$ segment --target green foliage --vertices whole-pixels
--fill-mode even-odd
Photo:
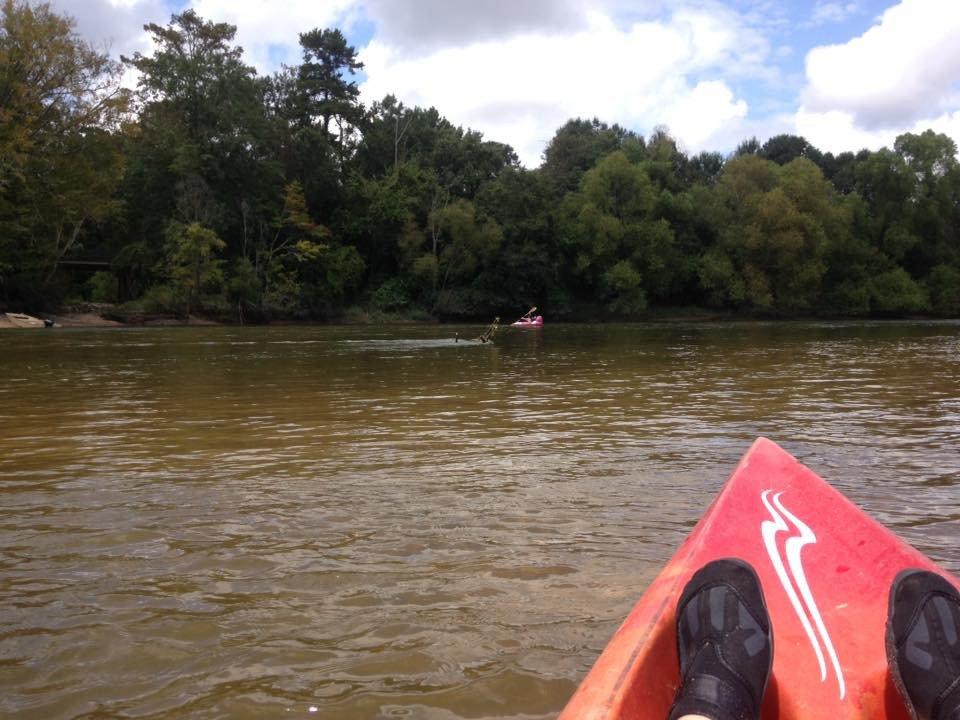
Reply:
[[[935,267],[931,272],[926,281],[926,285],[929,289],[932,310],[941,316],[954,317],[960,316],[960,269],[942,264]]]
[[[825,308],[828,315],[849,316],[864,316],[869,314],[871,306],[871,283],[864,281],[844,280],[829,291],[826,298]]]
[[[573,191],[579,184],[581,176],[603,157],[621,148],[628,139],[637,139],[635,134],[616,125],[608,126],[597,119],[587,120],[577,118],[569,121],[558,130],[545,149],[543,171],[555,184],[559,192]]]
[[[351,246],[341,246],[324,255],[324,263],[327,285],[326,292],[331,299],[338,303],[347,297],[350,292],[358,288],[365,270],[365,262],[355,247]]]
[[[439,275],[439,264],[437,258],[433,255],[428,254],[417,257],[413,262],[411,272],[412,276],[419,287],[422,294],[424,294],[436,287]]]
[[[434,240],[432,253],[436,260],[435,291],[440,293],[447,289],[449,282],[465,285],[493,262],[500,248],[503,234],[499,224],[490,218],[479,216],[473,203],[465,200],[458,200],[430,213],[429,222]],[[421,275],[430,268],[422,262],[416,272]]]
[[[741,306],[746,298],[746,294],[743,279],[737,271],[733,262],[724,250],[718,248],[713,248],[703,255],[698,264],[698,273],[700,284],[706,292],[708,301],[711,306],[718,307],[730,306],[735,308]]]
[[[739,157],[749,155],[759,155],[762,146],[756,137],[752,137],[741,141],[734,152],[734,157]]]
[[[714,185],[719,179],[723,171],[725,160],[722,154],[715,152],[703,152],[690,159],[687,170],[691,183],[697,183],[710,185]]]
[[[213,231],[195,222],[185,226],[178,223],[172,223],[168,231],[168,266],[167,273],[173,287],[185,300],[185,314],[189,315],[199,299],[202,292],[214,292],[221,289],[224,278],[223,271],[223,261],[217,256],[227,245]]]
[[[631,163],[623,152],[617,151],[605,157],[592,169],[586,173],[582,182],[582,192],[587,202],[602,213],[609,215],[622,222],[645,216],[651,210],[654,203],[654,193],[650,179],[644,169]]]
[[[621,315],[633,315],[641,312],[647,308],[647,302],[641,275],[628,261],[624,260],[617,263],[604,274],[603,285],[609,297],[608,303],[611,311]]]
[[[807,158],[819,164],[823,155],[803,137],[786,134],[782,134],[772,137],[766,141],[756,154],[779,165],[785,165],[798,158]]]
[[[119,287],[117,276],[110,272],[98,271],[88,280],[87,285],[91,300],[96,303],[114,303],[118,301]]]
[[[324,133],[330,133],[332,120],[338,127],[339,133],[330,139],[343,143],[348,126],[357,122],[360,116],[356,101],[359,93],[356,83],[347,80],[347,76],[353,75],[363,68],[363,64],[357,60],[355,49],[347,44],[345,37],[338,29],[315,29],[299,35],[304,61],[298,69],[297,82],[297,99],[299,104],[300,122],[307,125],[320,122]]]
[[[929,309],[929,303],[926,291],[921,285],[911,278],[907,272],[901,268],[895,268],[873,278],[870,288],[872,310],[883,315],[901,315],[919,312]]]
[[[142,304],[143,308],[147,313],[156,314],[171,314],[177,312],[182,305],[181,301],[175,289],[168,285],[155,285],[147,289],[142,298]]]
[[[384,312],[393,312],[402,310],[409,306],[411,299],[404,280],[400,278],[391,278],[379,286],[372,295],[370,303],[372,308]]]
[[[954,140],[932,131],[902,134],[890,149],[826,155],[794,134],[745,140],[731,157],[706,152],[690,157],[663,126],[646,136],[599,120],[571,119],[549,139],[540,169],[524,170],[510,147],[448,121],[437,108],[408,107],[390,95],[366,108],[358,101],[359,56],[337,28],[301,32],[302,61],[266,78],[244,63],[233,25],[207,21],[190,8],[172,16],[168,25],[147,25],[152,49],[124,60],[139,76],[135,105],[119,84],[121,67],[76,36],[72,20],[27,0],[0,0],[0,302],[27,307],[55,304],[66,290],[83,286],[94,300],[132,300],[152,312],[211,312],[245,319],[365,317],[364,301],[376,317],[397,312],[461,318],[503,315],[537,304],[549,317],[637,316],[646,310],[699,305],[778,316],[960,314],[960,165]],[[76,261],[110,262],[111,271],[86,280]]]
[[[729,161],[717,191],[723,203],[719,247],[722,252],[708,253],[700,263],[699,274],[710,299],[715,304],[723,301],[757,310],[791,314],[814,310],[820,299],[822,282],[826,269],[823,260],[827,245],[827,229],[837,224],[832,216],[840,211],[828,183],[824,181],[821,171],[809,160],[798,158],[782,167],[754,155],[743,155]]]
[[[228,296],[231,302],[240,306],[254,307],[260,296],[260,282],[253,264],[248,257],[239,257],[234,262],[228,277],[226,285]]]
[[[116,210],[115,190],[124,161],[113,133],[127,108],[128,94],[119,87],[120,67],[75,34],[73,20],[56,15],[47,4],[34,6],[23,0],[5,0],[0,7],[0,289],[8,296],[31,298],[42,292],[55,292],[53,281],[61,260],[79,248],[91,227],[107,220]]]

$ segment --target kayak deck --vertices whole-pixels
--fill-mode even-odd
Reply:
[[[675,635],[675,605],[685,584],[696,570],[713,559],[736,556],[752,564],[759,576],[771,618],[774,640],[774,664],[763,706],[762,719],[859,718],[910,719],[888,673],[884,641],[888,595],[893,578],[902,568],[919,567],[939,572],[956,585],[958,581],[873,519],[774,443],[761,437],[754,443],[703,517],[622,624],[560,716],[561,720],[665,719],[680,680]]]

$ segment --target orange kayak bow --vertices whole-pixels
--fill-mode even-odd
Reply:
[[[914,566],[940,573],[957,586],[958,581],[873,519],[774,443],[761,437],[754,443],[698,524],[626,618],[560,716],[560,720],[663,720],[667,715],[679,682],[675,627],[675,605],[686,582],[699,567],[716,558],[736,556],[750,563],[759,574],[775,635],[773,672],[763,703],[762,720],[883,719],[910,720],[888,672],[884,640],[889,588],[899,570]]]

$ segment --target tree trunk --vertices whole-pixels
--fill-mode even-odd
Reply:
[[[52,266],[44,278],[42,285],[44,286],[48,285],[55,275],[60,262],[75,243],[78,237],[83,224],[82,219],[73,228],[68,239],[61,249],[60,244],[63,234],[63,226],[58,226],[57,235],[55,242],[55,254]]]

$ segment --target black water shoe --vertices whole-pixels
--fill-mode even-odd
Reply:
[[[697,571],[685,587],[677,607],[677,630],[681,684],[668,720],[674,720],[688,714],[700,714],[716,720],[757,720],[772,664],[773,644],[768,613],[759,581],[753,568],[743,561],[731,558],[713,561]]]
[[[924,570],[910,569],[897,574],[890,592],[886,638],[887,659],[892,678],[915,720],[960,720],[960,593],[941,576]]]

